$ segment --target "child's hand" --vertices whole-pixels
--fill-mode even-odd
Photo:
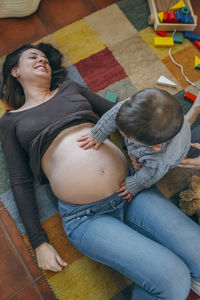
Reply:
[[[124,181],[123,184],[122,182],[120,188],[118,188],[116,192],[118,193],[118,195],[124,199],[127,199],[129,203],[131,201],[133,197],[126,188]]]
[[[80,145],[80,147],[84,149],[85,150],[90,148],[94,146],[94,149],[97,150],[98,150],[101,144],[101,142],[99,142],[93,138],[94,137],[90,134],[85,134],[87,135],[84,135],[77,140],[79,142],[83,142]]]
[[[132,165],[135,171],[139,171],[142,167],[144,164],[144,162],[140,163],[139,163],[137,158],[135,157],[137,156],[135,156],[129,152],[130,153],[128,153],[131,159],[132,163]]]

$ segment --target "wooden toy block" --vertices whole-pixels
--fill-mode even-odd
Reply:
[[[194,20],[192,16],[190,15],[184,14],[186,15],[183,15],[182,21],[184,22],[182,23],[189,24],[193,24],[194,22]]]
[[[193,33],[188,31],[185,31],[184,33],[184,37],[192,41],[200,41],[200,34]]]
[[[183,41],[183,34],[181,33],[177,33],[173,34],[173,37],[174,43],[182,43]]]
[[[174,44],[173,38],[171,37],[161,37],[155,36],[154,39],[154,43],[155,47],[159,47],[157,46],[164,47],[172,47]]]
[[[195,39],[194,43],[196,47],[200,50],[200,41],[196,41]]]
[[[163,14],[163,22],[170,23],[170,14],[168,12],[164,11]]]
[[[181,11],[180,9],[181,13],[185,15],[186,14],[190,14],[190,8],[186,6],[182,8],[181,7]]]
[[[165,31],[156,31],[156,34],[163,37],[167,37],[167,32]]]
[[[157,14],[160,22],[162,23],[163,22],[164,12],[161,12]]]
[[[194,67],[196,69],[200,69],[200,58],[197,56],[195,56]]]
[[[184,2],[185,1],[180,0],[182,1],[180,1],[170,8],[170,10],[176,11],[181,9],[181,8],[186,6]]]
[[[193,18],[194,22],[193,24],[179,23],[169,23],[163,22],[159,19],[158,14],[165,11],[168,12],[170,11],[170,6],[174,7],[177,3],[177,0],[152,0],[148,0],[149,7],[151,13],[149,17],[149,24],[153,25],[156,32],[157,31],[175,31],[173,30],[180,31],[194,31],[197,26],[197,16],[195,15],[194,14],[190,0],[184,0],[185,5],[190,9],[190,14]]]
[[[183,20],[183,14],[179,11],[177,11],[176,14],[176,16],[178,23],[184,23]]]
[[[111,92],[107,92],[106,97],[106,99],[110,101],[115,103],[117,99],[118,95],[115,93]]]
[[[164,76],[160,76],[158,80],[157,79],[157,84],[162,85],[173,87],[176,87],[177,85],[177,84],[173,82]]]
[[[176,16],[176,13],[173,11],[172,10],[169,14],[169,23],[178,23]]]
[[[196,96],[193,94],[189,92],[186,92],[184,96],[184,98],[189,100],[193,102],[195,101],[197,96]]]

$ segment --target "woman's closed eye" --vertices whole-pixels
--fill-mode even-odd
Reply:
[[[39,58],[38,56],[31,56],[27,58],[35,60]],[[46,61],[46,63],[50,64],[49,63],[49,62],[46,56],[45,56],[40,57]]]

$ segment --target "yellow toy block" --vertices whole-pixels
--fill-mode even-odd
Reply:
[[[183,0],[180,1],[172,7],[171,6],[170,10],[176,11],[182,8],[183,7],[187,6],[186,5]]]
[[[197,56],[195,56],[194,67],[195,68],[200,69],[200,58]]]
[[[156,47],[158,46],[163,47],[169,47],[174,46],[174,42],[172,37],[163,37],[155,36],[154,39],[154,46]]]
[[[161,12],[157,14],[158,16],[159,21],[162,23],[163,22],[164,12]]]

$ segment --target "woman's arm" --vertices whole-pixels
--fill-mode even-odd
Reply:
[[[2,139],[2,147],[6,158],[9,174],[11,185],[16,203],[23,223],[24,225],[31,243],[36,252],[36,256],[38,261],[39,267],[49,270],[56,271],[60,271],[66,264],[60,257],[54,248],[47,242],[48,240],[47,236],[40,223],[39,214],[34,191],[32,173],[29,166],[29,159],[27,154],[22,148],[18,142],[15,134],[15,130],[11,130],[7,129],[7,133]]]
[[[19,213],[28,235],[31,243],[34,249],[43,243],[48,241],[46,234],[41,226],[39,218],[39,214],[37,205],[35,195],[33,184],[33,178],[32,173],[29,166],[29,158],[27,154],[21,146],[17,140],[15,132],[15,128],[8,128],[6,134],[3,135],[2,142],[2,147],[6,160],[8,168],[9,175],[11,186]]]
[[[187,113],[186,115],[186,119],[187,119],[190,125],[191,126],[194,122],[200,113],[200,92],[199,92],[195,101],[190,109]]]
[[[200,169],[200,155],[199,157],[193,158],[186,158],[177,166],[181,167],[188,168]],[[198,143],[195,143],[191,144],[192,147],[200,150],[200,144]]]
[[[62,259],[52,245],[46,242],[45,242],[35,249],[37,259],[39,267],[45,270],[50,270],[56,272],[61,271],[63,267],[67,266],[67,263],[63,260]]]
[[[190,109],[186,115],[186,118],[191,126],[194,122],[200,113],[200,92],[199,92],[195,101]],[[186,158],[177,166],[181,167],[186,168],[191,168],[200,169],[200,157],[195,157],[197,158]],[[196,143],[192,143],[191,146],[192,147],[200,150],[200,144]]]

